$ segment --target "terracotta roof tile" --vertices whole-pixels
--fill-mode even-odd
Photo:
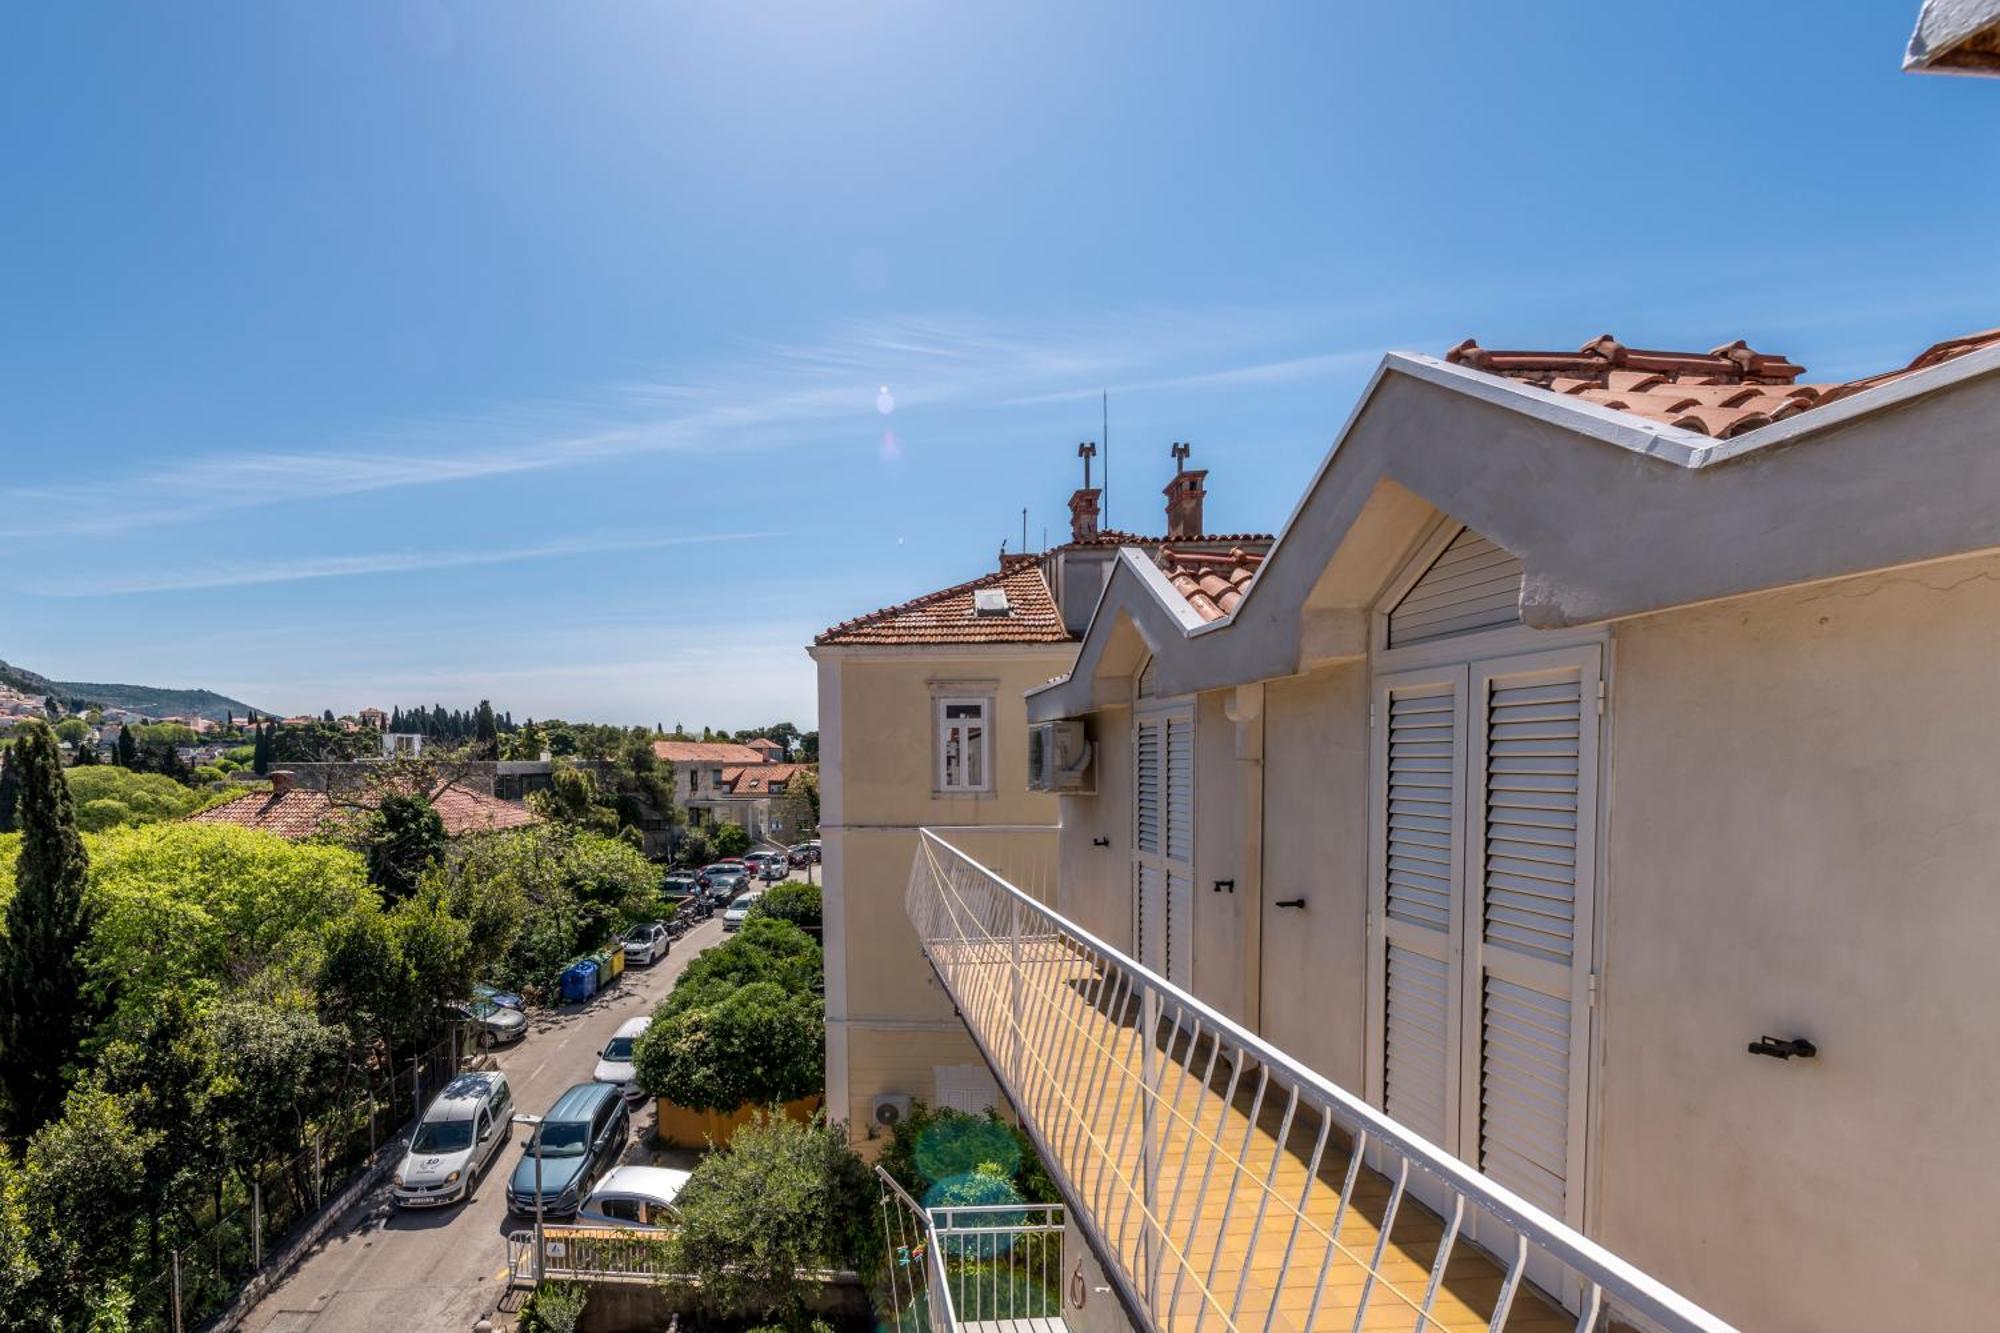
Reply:
[[[1606,334],[1575,352],[1488,350],[1469,338],[1448,352],[1445,360],[1716,438],[1736,436],[2000,342],[2000,328],[1937,343],[1902,368],[1845,383],[1797,383],[1804,369],[1783,357],[1758,353],[1741,340],[1701,353],[1632,349]]]
[[[690,763],[752,765],[766,762],[763,752],[749,745],[730,742],[710,742],[671,740],[652,741],[652,750],[657,757],[672,763]]]
[[[1003,556],[999,571],[834,625],[815,639],[817,645],[887,645],[1053,643],[1074,641],[1064,624],[1036,556]],[[1007,609],[1004,613],[980,612],[975,605],[976,592],[998,588],[1006,593]]]
[[[725,768],[723,775],[723,785],[732,795],[756,797],[769,794],[774,784],[785,784],[805,765],[793,763],[777,763]]]
[[[332,830],[339,820],[352,818],[379,798],[379,793],[358,795],[352,802],[337,805],[327,792],[295,788],[284,792],[251,792],[187,817],[189,822],[225,823],[268,832],[299,841]],[[448,837],[456,838],[471,833],[522,827],[540,822],[540,818],[520,804],[449,784],[432,794],[430,800],[443,822]]]
[[[1217,621],[1234,612],[1241,603],[1244,593],[1264,559],[1264,555],[1236,548],[1227,553],[1199,552],[1163,547],[1158,560],[1169,581],[1188,601],[1204,621]]]

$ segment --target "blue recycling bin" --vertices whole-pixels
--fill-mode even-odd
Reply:
[[[594,961],[586,958],[570,965],[563,973],[561,979],[562,998],[566,1002],[580,1002],[590,999],[598,990],[600,982],[598,967]]]

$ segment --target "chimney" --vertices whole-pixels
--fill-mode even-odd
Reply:
[[[1092,541],[1099,536],[1099,523],[1101,488],[1080,488],[1074,492],[1069,501],[1069,506],[1072,518],[1072,540],[1076,542]]]
[[[295,773],[285,770],[274,770],[267,774],[274,796],[282,796],[293,790],[295,786]]]
[[[1176,442],[1171,449],[1176,463],[1176,473],[1164,490],[1166,498],[1167,537],[1169,541],[1193,539],[1203,534],[1203,510],[1205,470],[1188,471],[1183,467],[1191,449],[1187,444]]]

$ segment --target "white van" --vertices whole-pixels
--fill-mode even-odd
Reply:
[[[634,1049],[639,1038],[647,1029],[651,1021],[650,1016],[639,1016],[622,1023],[602,1050],[593,1074],[593,1081],[618,1085],[628,1104],[643,1100],[644,1094],[637,1086],[634,1064]]]
[[[512,1094],[504,1074],[490,1071],[461,1074],[442,1090],[426,1110],[393,1179],[392,1198],[399,1207],[438,1206],[467,1199],[480,1173],[511,1138]]]

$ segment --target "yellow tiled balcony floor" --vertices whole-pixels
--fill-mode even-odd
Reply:
[[[1229,1053],[1210,1064],[1213,1045],[1161,1017],[1149,1056],[1136,1002],[1103,978],[1088,954],[1045,936],[1026,945],[1018,969],[1001,941],[931,945],[932,957],[970,1027],[1020,1098],[1021,1113],[1034,1124],[1160,1328],[1173,1331],[1351,1329],[1365,1294],[1364,1330],[1486,1330],[1506,1277],[1502,1268],[1459,1236],[1426,1313],[1424,1305],[1446,1223],[1406,1190],[1376,1259],[1394,1182],[1363,1165],[1343,1209],[1342,1194],[1349,1167],[1346,1136],[1303,1101],[1288,1118],[1288,1092],[1272,1080],[1258,1098],[1259,1071],[1247,1068],[1231,1093]],[[1575,1329],[1576,1319],[1521,1282],[1504,1327],[1524,1333]],[[1149,1165],[1155,1182],[1150,1213],[1141,1186]],[[1321,1132],[1327,1139],[1317,1172],[1307,1174]],[[1149,1113],[1156,1150],[1149,1159],[1142,1146]]]

